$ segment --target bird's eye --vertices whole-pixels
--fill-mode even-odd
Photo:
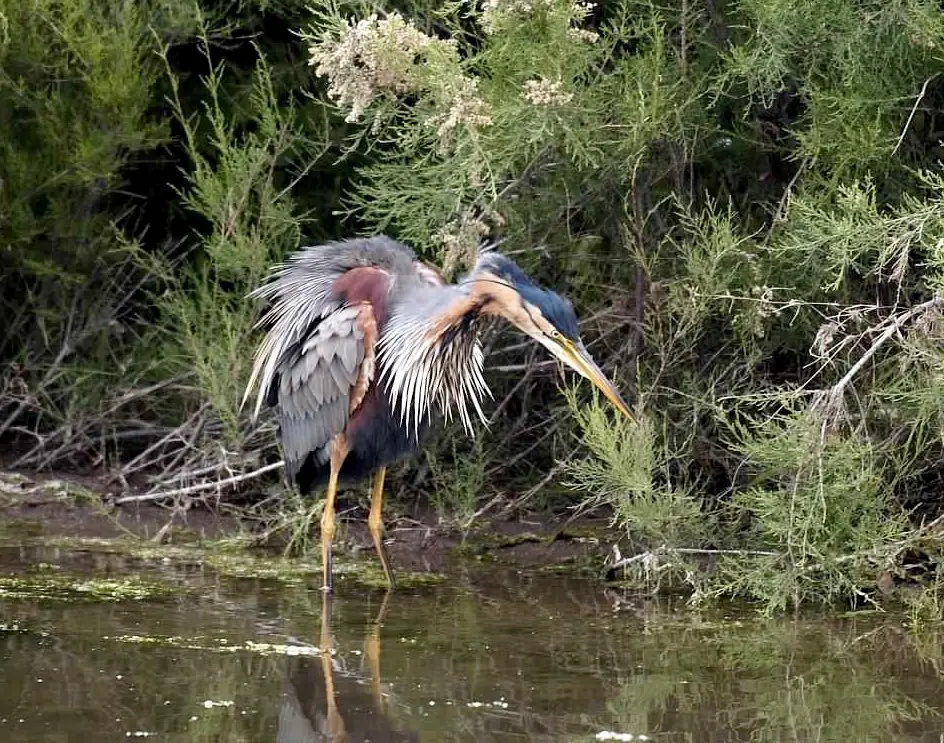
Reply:
[[[550,336],[553,340],[557,340],[558,341],[562,339],[562,334],[558,331],[555,329],[553,329],[550,334]]]

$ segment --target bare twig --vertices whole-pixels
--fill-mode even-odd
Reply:
[[[174,377],[160,381],[143,388],[134,388],[127,390],[113,400],[110,405],[105,414],[116,412],[119,408],[132,402],[146,398],[159,391],[167,387],[175,385],[185,380],[193,374],[191,373],[185,373]]]
[[[896,154],[902,143],[913,120],[918,108],[926,93],[929,83],[940,73],[934,73],[925,80],[898,139],[895,146],[892,151],[892,155]]]
[[[897,541],[861,551],[840,555],[828,560],[821,560],[798,565],[788,552],[762,550],[679,548],[669,547],[665,545],[620,559],[607,568],[611,571],[661,556],[670,556],[674,554],[715,555],[728,555],[744,557],[763,557],[790,558],[795,567],[801,567],[806,570],[819,570],[831,565],[838,565],[861,560],[889,560],[899,555],[936,530],[944,524],[944,514],[918,527]]]
[[[842,407],[842,399],[846,389],[855,377],[884,344],[894,336],[899,333],[902,326],[916,317],[932,309],[940,307],[944,301],[939,295],[933,298],[889,318],[883,323],[887,326],[860,358],[837,383],[827,390],[813,406],[828,415],[838,412]]]
[[[123,466],[122,471],[123,475],[128,475],[136,470],[148,466],[151,462],[146,461],[149,455],[166,445],[176,438],[183,440],[183,436],[181,432],[186,428],[195,425],[205,414],[208,408],[208,404],[204,403],[180,426],[174,429],[143,451]],[[199,425],[194,426],[199,428]]]
[[[621,559],[607,569],[614,570],[661,555],[681,554],[710,555],[732,555],[746,557],[753,556],[776,557],[783,557],[784,553],[774,551],[758,550],[718,549],[684,548],[671,548],[663,546],[654,550],[649,550]]]
[[[504,515],[521,508],[527,501],[542,489],[557,476],[560,467],[556,464],[540,481],[530,488],[523,494],[504,506],[500,513]],[[569,519],[566,525],[570,523]]]
[[[864,558],[870,558],[875,559],[882,555],[887,559],[897,555],[913,546],[918,541],[940,526],[944,523],[944,514],[920,526],[904,538],[892,543],[880,545],[871,549],[837,557],[835,563],[844,563]]]
[[[64,361],[73,352],[72,339],[70,335],[62,344],[58,353],[43,378],[38,385],[37,390],[42,390],[54,379]],[[0,436],[2,436],[18,419],[28,405],[28,398],[24,398],[14,410],[0,426]],[[68,333],[71,329],[71,317],[70,315],[69,326]]]
[[[230,486],[249,480],[280,468],[284,466],[284,460],[269,464],[250,472],[213,482],[205,483],[163,492],[148,494],[119,497],[113,502],[117,505],[134,502],[141,502],[173,498]]]
[[[796,172],[786,186],[777,207],[771,220],[771,228],[768,232],[767,239],[772,236],[774,228],[780,220],[784,217],[788,200],[793,193],[793,189],[799,179],[811,162],[811,157],[805,157],[798,167]]]

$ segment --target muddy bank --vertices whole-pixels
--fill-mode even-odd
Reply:
[[[225,545],[228,552],[239,546],[276,553],[285,545],[261,538],[258,525],[223,503],[217,509],[200,502],[187,509],[174,509],[148,502],[107,506],[107,484],[97,478],[63,474],[36,475],[31,473],[0,471],[0,537],[8,541],[28,538],[78,546],[84,544],[131,543],[156,546]],[[559,517],[545,513],[509,518],[481,516],[472,529],[464,532],[444,522],[432,509],[417,504],[411,508],[388,508],[385,517],[389,553],[398,572],[422,574],[443,573],[474,563],[490,563],[532,570],[599,575],[605,554],[619,536],[601,519]],[[340,502],[336,552],[351,561],[373,562],[373,548],[366,527],[366,510],[350,498]]]

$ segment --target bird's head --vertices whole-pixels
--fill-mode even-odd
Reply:
[[[541,344],[556,358],[591,381],[615,407],[627,416],[631,416],[630,410],[618,391],[606,377],[590,355],[580,338],[577,320],[571,303],[556,293],[535,284],[515,262],[492,250],[481,253],[475,266],[468,277],[479,300],[481,313],[501,316]]]

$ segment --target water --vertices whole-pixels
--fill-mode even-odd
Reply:
[[[396,592],[384,606],[381,592],[340,584],[330,614],[335,654],[318,652],[332,640],[321,636],[321,592],[268,581],[220,578],[211,572],[95,554],[6,548],[0,551],[1,575],[38,570],[68,584],[71,576],[152,577],[176,588],[167,595],[111,601],[19,596],[0,600],[0,741],[273,741],[299,743],[330,740],[329,730],[344,728],[348,741],[595,741],[610,733],[657,741],[944,741],[944,673],[941,635],[911,635],[891,617],[763,621],[750,616],[696,615],[563,577],[529,577],[512,573],[455,577],[450,583]],[[327,687],[334,685],[335,710],[328,703]]]

